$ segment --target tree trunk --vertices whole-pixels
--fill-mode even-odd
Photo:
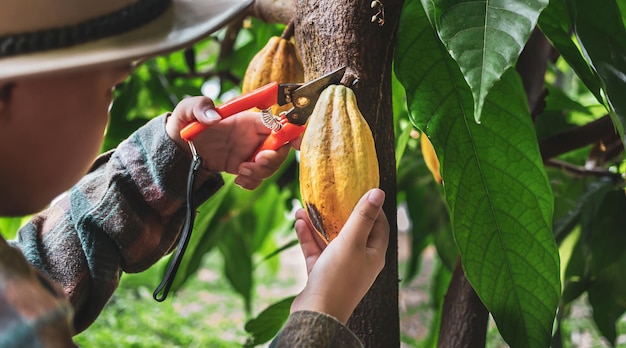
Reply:
[[[488,311],[475,292],[465,276],[461,266],[460,257],[457,261],[449,287],[444,299],[442,320],[439,333],[438,347],[445,348],[472,348],[485,347],[488,318]]]
[[[395,32],[402,6],[402,0],[377,2],[340,0],[336,1],[314,0],[299,0],[294,2],[295,37],[305,70],[305,80],[311,80],[342,66],[348,66],[342,84],[353,87],[360,110],[371,127],[375,139],[381,178],[380,186],[386,193],[386,201],[383,208],[391,226],[389,246],[386,257],[386,265],[373,286],[353,314],[347,325],[361,338],[366,347],[400,347],[398,296],[396,197],[395,146],[391,86],[392,61],[395,41]],[[372,19],[378,12],[378,17]]]

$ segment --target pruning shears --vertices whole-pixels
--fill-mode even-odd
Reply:
[[[250,156],[251,162],[261,150],[275,150],[295,139],[303,133],[307,121],[313,110],[321,92],[330,85],[339,84],[346,70],[345,66],[306,83],[293,83],[281,84],[273,82],[226,102],[214,108],[221,117],[225,118],[240,112],[254,108],[260,108],[264,124],[273,130],[262,145]],[[188,142],[192,141],[198,134],[208,127],[196,121],[185,127],[180,133],[181,138]],[[275,117],[269,110],[274,104],[285,105],[290,103],[294,106],[286,112],[281,113],[279,117]]]
[[[230,116],[256,107],[261,110],[261,116],[264,124],[273,131],[251,156],[249,161],[253,161],[257,154],[263,150],[275,150],[295,139],[304,132],[306,123],[314,108],[322,91],[331,84],[339,84],[347,68],[343,67],[307,83],[301,84],[291,83],[287,84],[271,83],[226,102],[215,108],[222,119]],[[193,158],[190,167],[187,181],[185,222],[182,231],[176,250],[169,264],[163,279],[153,293],[153,298],[159,302],[164,301],[168,294],[171,287],[192,233],[195,217],[195,210],[193,204],[193,190],[196,171],[200,168],[202,161],[193,144],[193,139],[208,126],[195,121],[181,130],[180,135],[189,145]],[[273,116],[270,107],[276,104],[283,106],[289,103],[294,106],[288,111],[281,113],[280,117]]]

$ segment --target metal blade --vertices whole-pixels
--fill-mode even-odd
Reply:
[[[305,124],[312,112],[322,91],[327,87],[334,84],[339,84],[344,75],[347,67],[345,66],[309,82],[294,90],[291,94],[291,103],[295,106],[284,115],[290,123],[301,125]]]

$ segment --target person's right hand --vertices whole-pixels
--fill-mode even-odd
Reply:
[[[304,210],[300,208],[296,213],[295,227],[306,262],[309,277],[305,288],[294,300],[291,307],[291,312],[306,310],[321,312],[331,315],[345,324],[358,304],[369,289],[384,266],[389,234],[389,224],[382,210],[385,194],[381,189],[370,189],[358,202],[348,220],[337,237],[326,246],[313,228]]]
[[[208,127],[204,131],[197,135],[193,141],[199,154],[204,160],[202,164],[206,170],[236,174],[235,184],[250,190],[254,189],[278,170],[287,157],[291,147],[298,148],[299,144],[296,140],[290,145],[283,146],[276,150],[265,150],[258,153],[253,162],[248,161],[250,156],[265,140],[272,130],[263,125],[259,112],[245,111],[222,119],[215,110],[213,101],[209,98],[200,96],[184,98],[175,108],[167,119],[166,131],[170,138],[180,147],[190,153],[189,147],[180,135],[180,131],[192,122],[199,122]]]

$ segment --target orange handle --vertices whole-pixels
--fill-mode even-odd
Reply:
[[[248,110],[253,108],[266,109],[277,103],[278,94],[278,82],[273,82],[247,93],[230,100],[215,108],[218,114],[223,118],[225,118],[240,112]],[[181,130],[180,135],[183,140],[190,141],[208,127],[198,121],[194,121]]]
[[[253,162],[258,153],[264,150],[275,150],[295,139],[304,132],[306,127],[298,125],[291,123],[285,123],[280,130],[276,132],[272,131],[270,134],[257,150],[252,154],[249,160],[251,162]]]

